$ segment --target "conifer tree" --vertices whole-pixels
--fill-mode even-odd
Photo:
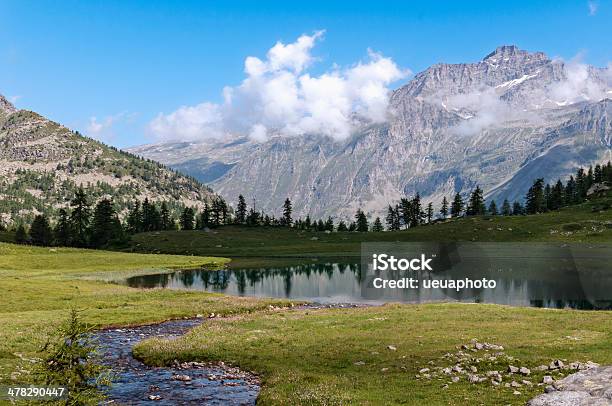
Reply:
[[[69,220],[67,212],[63,207],[59,211],[59,218],[54,230],[54,238],[55,244],[63,247],[67,247],[71,245],[70,236],[70,227]]]
[[[325,230],[328,231],[334,231],[334,225],[332,217],[331,216],[326,220],[325,225]]]
[[[462,198],[460,194],[456,193],[451,206],[451,217],[456,217],[460,216],[462,212],[464,207],[464,203]]]
[[[246,222],[248,226],[256,226],[260,225],[260,216],[259,212],[255,211],[254,208],[251,208],[248,215],[247,216]]]
[[[360,209],[358,209],[355,215],[356,227],[356,231],[361,232],[367,232],[369,229],[367,218],[364,212]]]
[[[495,216],[498,215],[497,205],[496,204],[494,200],[492,200],[489,205],[488,209],[488,213],[491,215]]]
[[[401,198],[399,205],[399,215],[401,222],[407,229],[410,225],[413,217],[412,212],[413,208],[412,203],[408,198]]]
[[[471,193],[468,206],[466,213],[469,216],[480,215],[484,214],[485,210],[484,202],[483,193],[482,189],[477,185],[475,189]]]
[[[527,214],[534,214],[544,212],[546,208],[546,202],[544,196],[544,182],[543,177],[535,180],[533,184],[529,189],[526,195],[526,203],[525,210]]]
[[[52,244],[53,238],[53,234],[47,218],[44,214],[39,214],[41,215],[36,215],[34,219],[30,228],[30,240],[32,244],[42,246],[48,246]]]
[[[210,226],[211,222],[210,207],[207,202],[204,202],[204,207],[201,213],[200,214],[200,227],[203,229]]]
[[[433,208],[433,203],[431,202],[429,202],[427,206],[426,213],[427,223],[431,223],[431,222],[433,218],[434,209]]]
[[[91,246],[98,248],[105,247],[114,242],[120,241],[122,238],[123,231],[112,202],[110,199],[101,199],[96,205],[94,209],[90,240]]]
[[[311,219],[309,215],[307,215],[305,220],[304,223],[304,227],[307,231],[308,230],[311,228]]]
[[[600,164],[596,164],[593,174],[593,182],[596,183],[601,183],[603,180],[603,172],[602,167]]]
[[[292,206],[291,202],[289,198],[287,198],[284,203],[283,208],[283,216],[281,220],[282,225],[290,227],[291,226],[293,221],[292,218]]]
[[[576,182],[574,179],[574,176],[571,176],[565,185],[564,202],[564,204],[569,205],[578,202]]]
[[[171,217],[167,204],[164,200],[161,205],[160,213],[161,229],[164,230],[170,230],[174,229],[174,221]]]
[[[180,225],[182,230],[193,230],[194,226],[194,216],[195,214],[193,208],[189,207],[185,207],[181,215],[180,220]]]
[[[140,208],[140,203],[137,199],[132,206],[128,214],[127,220],[128,232],[134,234],[143,231],[142,222],[142,214]]]
[[[324,223],[320,218],[317,223],[317,231],[325,231],[325,225]]]
[[[384,228],[381,221],[379,217],[376,217],[376,218],[373,224],[372,229],[373,232],[380,232],[384,231]]]
[[[512,210],[509,202],[508,199],[504,199],[502,206],[501,214],[504,216],[509,216],[512,214]]]
[[[444,219],[448,217],[449,210],[448,203],[446,196],[444,196],[441,204],[440,213]]]
[[[344,232],[348,231],[348,229],[346,223],[345,224],[344,220],[340,220],[339,224],[338,222],[337,231],[340,232]]]
[[[550,210],[557,210],[564,205],[564,186],[560,179],[559,179],[553,187],[551,188],[550,199],[547,205]]]
[[[84,191],[81,186],[77,191],[74,198],[71,202],[71,206],[72,208],[70,218],[71,237],[72,245],[78,247],[87,247],[89,240],[90,210],[90,206]]]
[[[389,205],[388,208],[386,219],[387,228],[390,230],[399,230],[400,228],[400,223],[401,225],[400,219],[399,206],[391,207],[393,206]]]
[[[161,216],[154,203],[148,202],[150,201],[146,197],[142,205],[142,225],[143,231],[156,231],[162,229],[161,222]]]
[[[524,213],[524,209],[520,202],[516,201],[513,204],[512,216],[513,215],[523,215]]]
[[[18,244],[26,244],[28,241],[28,236],[25,228],[23,224],[19,224],[16,230],[15,235],[15,242]]]
[[[236,223],[239,224],[245,224],[246,220],[247,210],[247,205],[245,199],[243,195],[239,195],[238,200],[238,202],[236,210]]]
[[[417,192],[413,199],[411,200],[410,209],[410,227],[416,227],[422,223],[425,216],[424,212],[423,214],[420,198],[420,194]]]

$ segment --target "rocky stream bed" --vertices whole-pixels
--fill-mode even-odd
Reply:
[[[179,336],[202,323],[204,319],[188,319],[186,320],[174,320],[152,325],[102,330],[96,333],[103,362],[112,368],[114,379],[108,395],[108,404],[133,405],[144,404],[167,405],[204,404],[209,405],[254,405],[259,392],[259,381],[256,375],[219,363],[213,364],[193,362],[177,364],[170,367],[150,367],[132,357],[132,347],[139,341],[153,337],[174,338]]]
[[[132,357],[132,347],[141,340],[156,337],[171,339],[178,337],[204,322],[204,317],[192,319],[173,320],[157,324],[125,328],[104,329],[95,333],[103,360],[113,371],[113,383],[106,403],[126,405],[150,404],[161,405],[184,405],[195,404],[218,405],[254,405],[260,390],[260,381],[255,373],[241,370],[223,363],[177,362],[167,367],[154,367],[146,365]],[[522,387],[536,385],[542,387],[544,393],[530,400],[528,406],[612,406],[612,366],[601,366],[592,362],[568,362],[564,360],[554,360],[548,365],[541,365],[531,369],[520,365],[517,359],[506,355],[502,346],[488,343],[480,343],[475,339],[463,345],[454,353],[448,353],[419,371],[417,379],[448,382],[443,384],[443,389],[461,380],[466,380],[472,384],[488,384],[509,390],[518,395]],[[333,304],[303,306],[310,308],[333,307],[357,307],[362,305]],[[396,351],[395,346],[388,346],[389,351]],[[354,365],[366,365],[358,361]]]

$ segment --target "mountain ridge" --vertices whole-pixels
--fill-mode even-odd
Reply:
[[[254,200],[266,211],[278,211],[286,197],[292,198],[297,215],[351,217],[358,206],[374,214],[383,214],[387,204],[404,196],[420,192],[424,200],[438,204],[444,195],[448,198],[458,192],[465,195],[478,184],[485,189],[490,200],[521,199],[533,178],[542,176],[551,181],[569,176],[577,167],[610,159],[610,117],[608,97],[612,97],[609,74],[605,69],[551,59],[542,52],[530,52],[508,45],[499,47],[478,62],[458,64],[436,64],[417,74],[409,82],[389,94],[390,119],[384,124],[358,126],[349,140],[335,141],[314,135],[293,138],[277,136],[262,144],[237,136],[230,140],[242,142],[227,148],[228,141],[208,141],[184,145],[173,151],[172,143],[131,148],[132,152],[159,160],[196,176],[204,176],[218,192],[232,202],[240,193]]]
[[[140,158],[75,132],[32,111],[17,109],[0,94],[0,223],[7,225],[20,220],[30,221],[33,215],[40,213],[52,214],[61,207],[66,206],[79,186],[83,186],[93,201],[105,196],[112,197],[121,215],[125,214],[129,205],[136,199],[148,198],[152,201],[166,201],[176,214],[185,205],[199,207],[213,195],[212,190],[194,179],[176,172],[158,163]]]

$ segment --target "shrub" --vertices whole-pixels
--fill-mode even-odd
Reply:
[[[103,388],[110,386],[110,371],[108,367],[102,365],[99,361],[96,342],[91,338],[91,329],[79,319],[78,312],[73,309],[68,319],[58,330],[54,336],[44,345],[42,360],[36,372],[47,385],[66,387],[68,394],[64,401],[66,405],[97,404],[106,397]]]

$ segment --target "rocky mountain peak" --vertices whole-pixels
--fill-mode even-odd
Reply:
[[[492,52],[487,55],[483,58],[483,62],[490,64],[523,64],[547,62],[550,61],[546,54],[542,52],[537,52],[531,53],[525,50],[520,49],[514,45],[503,45],[498,47]]]
[[[5,97],[0,94],[0,112],[4,113],[5,114],[10,114],[16,112],[17,110],[13,105],[13,104],[8,101]]]
[[[507,57],[511,57],[521,53],[528,53],[525,51],[520,50],[517,46],[513,45],[503,45],[498,47],[492,52],[483,58],[483,60],[502,58]]]

